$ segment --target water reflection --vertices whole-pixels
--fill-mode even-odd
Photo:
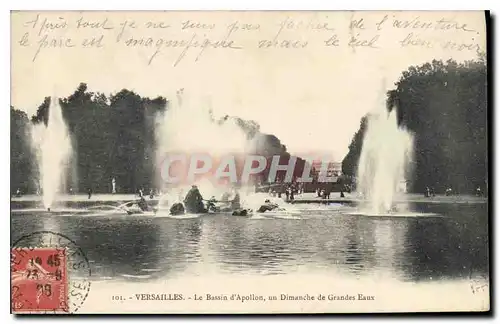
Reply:
[[[319,271],[331,274],[340,273],[354,277],[371,276],[395,278],[408,281],[437,280],[451,278],[467,278],[476,274],[487,275],[488,271],[487,209],[483,206],[418,206],[423,211],[445,214],[443,218],[399,218],[365,217],[341,215],[335,212],[318,212],[299,220],[273,219],[260,220],[218,215],[190,219],[178,220],[164,218],[60,217],[38,217],[32,214],[12,214],[12,241],[33,231],[49,230],[62,233],[72,239],[88,254],[95,279],[148,281],[152,279],[178,277],[188,274],[201,276],[207,272],[257,274],[277,274]]]
[[[447,219],[432,220],[428,219],[417,219],[409,224],[409,232],[404,242],[405,252],[403,257],[407,262],[401,264],[411,281],[420,281],[457,278],[468,278],[476,276],[488,276],[488,223],[486,206],[467,207],[461,206],[461,213],[455,212],[453,216]]]
[[[124,219],[114,219],[80,218],[74,223],[72,218],[65,218],[60,230],[74,239],[92,262],[92,269],[95,276],[103,278],[123,278],[138,279],[142,274],[144,279],[150,276],[140,272],[145,267],[157,267],[160,263],[160,258],[156,250],[159,245],[160,237],[159,226],[147,220],[137,220],[132,223]],[[162,270],[168,273],[169,265]]]
[[[228,272],[257,272],[278,273],[282,272],[281,267],[286,267],[286,263],[290,260],[291,256],[290,249],[293,245],[289,235],[282,229],[277,228],[276,224],[273,220],[267,221],[254,221],[236,217],[232,218],[220,216],[215,216],[207,220],[207,233],[210,249],[214,251],[215,258],[221,265],[221,270]]]
[[[357,275],[362,275],[367,272],[382,271],[395,271],[400,257],[404,251],[403,245],[407,228],[404,221],[382,220],[377,220],[360,217],[342,217],[336,218],[308,219],[297,222],[289,222],[281,220],[251,221],[245,221],[237,218],[208,221],[213,225],[204,233],[211,238],[211,246],[217,255],[217,262],[224,264],[223,269],[232,272],[287,273],[295,271],[299,268],[312,268],[329,269],[333,268],[337,271],[342,271]]]
[[[153,253],[157,254],[160,261],[159,268],[168,267],[171,273],[162,273],[170,277],[178,274],[188,270],[192,263],[201,261],[200,242],[202,235],[202,223],[201,219],[190,219],[178,221],[170,220],[160,220],[156,219],[155,222],[159,228],[159,241]]]

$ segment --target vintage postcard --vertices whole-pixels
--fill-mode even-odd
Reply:
[[[11,13],[11,312],[15,314],[205,314],[368,313],[490,311],[490,294],[488,218],[487,35],[489,12],[477,11],[15,11]]]

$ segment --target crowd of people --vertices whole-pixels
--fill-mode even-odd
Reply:
[[[302,184],[293,182],[294,183],[288,184],[283,184],[283,183],[275,185],[269,185],[268,194],[273,197],[283,198],[283,194],[285,197],[287,202],[288,201],[293,201],[297,195],[301,195],[303,193],[304,189]]]
[[[436,195],[434,187],[431,187],[427,186],[424,192],[424,196],[428,198],[431,197],[435,197]],[[477,186],[475,190],[474,195],[477,197],[482,197],[485,195],[482,189],[481,190],[481,186]],[[445,196],[452,196],[454,193],[453,189],[451,187],[447,186],[444,191]]]

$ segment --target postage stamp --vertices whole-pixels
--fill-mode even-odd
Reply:
[[[68,291],[66,248],[13,248],[11,251],[11,272],[12,312],[41,311],[68,312]]]
[[[90,291],[90,283],[89,279],[91,274],[90,266],[86,255],[70,238],[62,234],[49,231],[39,231],[23,236],[14,243],[11,248],[11,312],[18,314],[27,314],[52,313],[57,314],[74,313],[78,311],[84,303]]]

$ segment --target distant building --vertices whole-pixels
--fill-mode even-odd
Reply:
[[[334,182],[336,182],[338,178],[342,175],[342,166],[341,162],[335,162],[331,161],[333,162],[328,162],[327,167],[327,177],[335,177]],[[313,169],[312,174],[313,177],[319,177],[319,175],[323,167],[323,162],[321,161],[314,161],[312,164]],[[327,163],[326,161],[325,164]]]

